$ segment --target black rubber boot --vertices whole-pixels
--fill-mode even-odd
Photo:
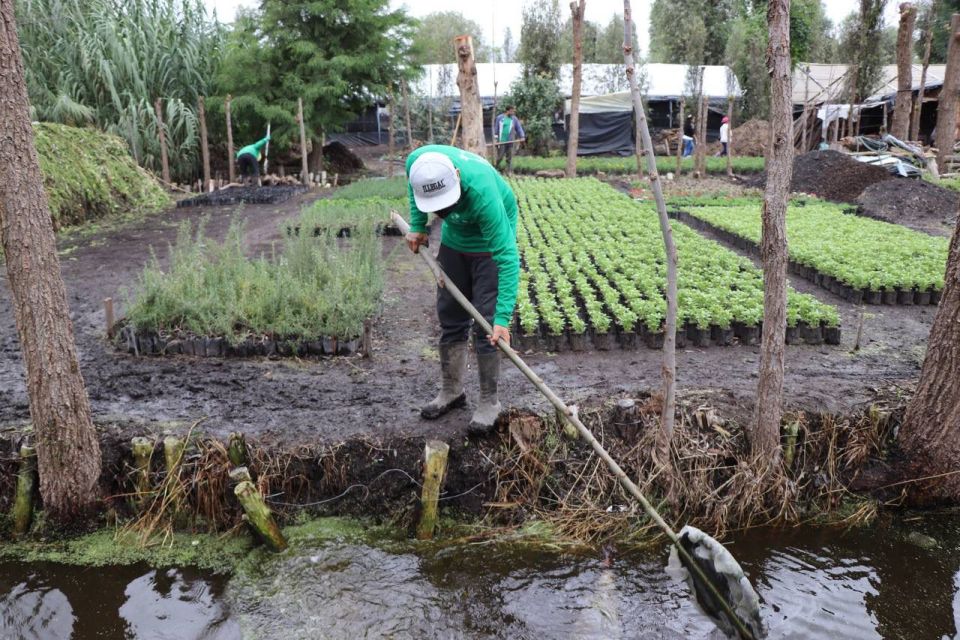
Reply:
[[[466,367],[466,362],[468,347],[468,342],[459,342],[439,345],[439,352],[441,371],[441,389],[439,395],[421,409],[421,417],[430,420],[437,419],[454,409],[466,406],[466,399],[463,383]]]
[[[498,396],[498,383],[501,357],[499,352],[477,354],[480,391],[480,398],[468,428],[468,436],[479,437],[492,433],[502,408]]]

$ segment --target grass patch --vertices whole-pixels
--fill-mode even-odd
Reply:
[[[136,300],[129,304],[128,319],[137,329],[170,333],[185,332],[200,336],[220,336],[235,344],[252,335],[268,335],[282,339],[318,340],[324,337],[353,338],[361,334],[364,320],[375,314],[383,290],[384,268],[379,242],[370,224],[358,229],[348,241],[340,242],[330,233],[315,237],[306,234],[287,238],[280,253],[249,258],[245,255],[242,224],[232,225],[224,242],[219,243],[206,237],[202,221],[196,228],[188,222],[180,226],[176,245],[170,248],[170,266],[165,271],[155,256],[141,274]]]
[[[387,199],[404,198],[408,197],[406,176],[398,176],[391,178],[365,178],[336,190],[331,198],[335,199],[389,198]]]
[[[626,175],[637,173],[636,160],[634,156],[627,157],[588,157],[578,158],[577,171],[579,175],[587,175],[601,173]],[[519,174],[532,174],[542,170],[564,170],[566,161],[564,157],[550,157],[516,156],[513,162],[513,170]],[[741,174],[762,173],[765,168],[764,157],[733,157],[732,164],[734,173]],[[727,158],[706,157],[707,174],[721,175],[726,173]],[[657,157],[658,171],[662,174],[676,171],[676,159],[672,157]],[[687,158],[682,161],[682,171],[690,173],[693,169],[693,158]]]
[[[321,199],[305,208],[297,224],[301,233],[310,233],[330,231],[336,232],[341,229],[367,225],[382,228],[389,223],[391,209],[402,213],[409,211],[409,201],[405,198],[386,198],[375,196],[375,197],[351,199]]]

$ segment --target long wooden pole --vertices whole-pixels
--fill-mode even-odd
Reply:
[[[689,567],[711,591],[745,639],[753,636],[700,567],[679,542],[678,536],[636,485],[579,418],[577,412],[569,406],[526,364],[509,344],[501,338],[496,345],[567,421],[575,427],[582,438],[590,444],[594,451],[604,462],[628,493],[638,501],[645,512],[675,546],[679,555],[683,557]],[[466,297],[446,275],[429,250],[422,248],[418,253],[430,269],[439,285],[445,288],[461,306],[488,335],[492,335],[494,329]],[[404,236],[410,232],[409,225],[399,213],[391,210],[391,219]],[[657,173],[652,173],[651,180],[657,185]],[[648,159],[653,155],[651,151],[647,151]]]
[[[227,140],[228,166],[228,172],[229,182],[234,183],[236,180],[236,176],[234,150],[234,145],[232,128],[231,107],[232,96],[228,94],[225,100],[225,112]]]
[[[681,94],[679,102],[679,130],[678,147],[676,157],[676,173],[678,177],[681,175],[682,169],[682,162],[684,142],[685,112],[685,98]]]
[[[650,184],[656,200],[661,232],[665,250],[667,269],[665,336],[663,349],[662,376],[663,407],[661,414],[661,431],[658,440],[658,455],[661,465],[668,466],[670,461],[670,445],[673,435],[675,416],[676,342],[677,306],[677,255],[656,162],[655,151],[652,143],[644,107],[638,84],[633,53],[631,6],[629,0],[624,0],[624,28],[623,51],[627,77],[629,82],[636,120],[636,127],[645,151]]]
[[[403,99],[405,115],[405,121],[408,151],[413,151],[414,145],[409,98],[406,80],[401,83],[402,100]]]
[[[728,124],[727,122],[728,130],[727,156],[726,171],[728,178],[733,176],[732,158],[733,154],[733,138],[732,133],[733,129],[734,95],[728,95],[728,108],[727,112]]]
[[[160,145],[161,159],[161,169],[163,182],[170,185],[171,180],[167,144],[164,118],[161,99],[157,98],[154,104]]]
[[[198,117],[200,126],[202,159],[203,167],[204,190],[211,190],[212,185],[211,182],[210,157],[205,112],[205,100],[204,96],[198,96]]]
[[[929,10],[930,12],[925,28],[925,45],[923,63],[921,73],[921,78],[917,97],[914,105],[911,122],[910,135],[910,141],[916,142],[919,141],[919,134],[923,103],[925,95],[925,89],[931,53],[934,22],[934,17],[938,8],[939,0],[934,0]]]
[[[298,97],[298,109],[297,120],[299,127],[301,155],[301,182],[305,185],[309,185],[309,175],[306,136],[303,108],[303,102],[302,97]]]
[[[394,99],[394,94],[392,88],[388,91],[388,98],[390,107],[389,111],[390,115],[388,123],[388,177],[393,177],[394,173],[395,135],[395,117],[396,105]]]
[[[576,2],[570,2],[570,8],[572,16],[573,36],[573,81],[571,95],[571,104],[567,143],[567,155],[565,171],[566,177],[571,178],[576,177],[579,130],[579,114],[580,96],[582,84],[583,39],[582,34],[586,0],[580,0]]]
[[[953,156],[956,137],[958,94],[960,87],[960,14],[954,13],[951,19],[950,36],[944,80],[939,99],[936,146],[938,150],[937,161],[939,169],[943,174],[949,171],[947,156]]]

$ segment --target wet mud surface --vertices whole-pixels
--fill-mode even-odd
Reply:
[[[457,411],[436,422],[422,422],[416,409],[435,394],[439,376],[435,344],[440,333],[434,310],[434,284],[425,265],[406,250],[399,238],[383,238],[389,273],[381,314],[374,325],[372,358],[338,358],[323,360],[227,360],[185,357],[141,358],[121,353],[104,340],[103,298],[114,297],[121,318],[126,290],[134,287],[153,250],[163,263],[180,221],[208,216],[207,229],[212,237],[222,237],[233,220],[244,219],[251,253],[266,251],[281,238],[281,223],[298,214],[300,207],[318,194],[303,195],[282,204],[173,209],[118,229],[61,244],[61,258],[83,371],[97,422],[121,419],[130,425],[177,422],[167,428],[184,431],[201,418],[203,431],[215,437],[236,429],[273,444],[334,443],[354,437],[390,437],[403,436],[463,438],[470,410]],[[788,346],[786,390],[788,408],[844,413],[871,399],[876,389],[912,384],[917,377],[935,307],[872,307],[863,316],[862,349],[852,352],[860,318],[860,309],[805,281],[791,277],[792,286],[837,306],[842,314],[843,340],[840,346]],[[640,350],[529,355],[528,361],[536,372],[568,401],[627,396],[659,387],[661,351]],[[677,356],[680,394],[721,409],[727,417],[744,420],[751,416],[760,347],[685,348]],[[0,425],[28,421],[29,409],[6,272],[0,271]],[[503,365],[501,400],[508,406],[547,410],[548,405],[514,367]],[[475,369],[471,363],[467,391],[471,399],[478,397]],[[434,227],[433,251],[439,243],[439,225]]]

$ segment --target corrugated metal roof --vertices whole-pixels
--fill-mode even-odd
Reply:
[[[844,103],[848,98],[846,83],[846,75],[849,65],[838,64],[798,63],[795,68],[793,76],[793,103],[800,104],[809,101],[815,104],[830,103]],[[876,102],[887,96],[897,93],[898,70],[896,65],[887,65],[882,68],[880,85],[876,90],[865,102]],[[942,85],[945,72],[945,65],[929,65],[925,84],[927,88],[936,87]],[[912,67],[912,86],[914,90],[919,89],[922,65],[915,63]]]

